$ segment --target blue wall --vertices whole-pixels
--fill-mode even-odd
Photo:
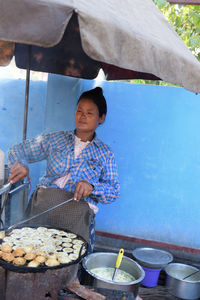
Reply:
[[[111,146],[115,154],[118,164],[121,186],[121,197],[116,202],[108,205],[100,205],[100,210],[97,216],[97,229],[120,234],[194,247],[200,247],[200,210],[199,206],[200,182],[200,137],[199,133],[200,123],[200,95],[196,95],[181,88],[141,85],[134,85],[116,82],[101,82],[108,105],[108,114],[105,123],[98,128],[98,134],[101,139]],[[42,82],[32,82],[31,86],[28,131],[28,137],[34,136],[43,131],[47,132],[52,130],[69,129],[74,128],[74,113],[78,96],[83,91],[94,87],[97,83],[93,81],[80,80],[56,75],[50,75],[48,85]],[[1,130],[0,141],[0,147],[5,151],[10,145],[20,141],[22,137],[24,97],[24,81],[1,82],[0,81],[0,126]],[[30,169],[34,187],[44,169],[45,165],[36,165]]]

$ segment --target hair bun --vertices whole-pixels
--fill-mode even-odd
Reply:
[[[98,94],[99,95],[103,95],[103,91],[101,87],[97,87],[93,89],[94,93]]]

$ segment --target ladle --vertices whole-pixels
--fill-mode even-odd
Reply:
[[[121,264],[122,258],[123,258],[124,250],[122,247],[119,251],[116,262],[115,267],[114,274],[113,272],[112,280],[114,281],[118,270]]]

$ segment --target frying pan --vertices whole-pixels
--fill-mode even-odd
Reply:
[[[57,269],[69,266],[75,264],[79,263],[87,254],[88,248],[88,244],[80,235],[76,234],[77,238],[83,241],[82,247],[80,248],[79,255],[77,259],[65,264],[61,264],[57,266],[50,267],[45,265],[42,265],[38,267],[29,267],[25,265],[23,266],[17,266],[11,263],[5,261],[0,258],[0,265],[5,269],[16,272],[21,273],[31,273],[44,272],[51,269]],[[53,228],[50,226],[46,225],[42,225],[44,227],[51,229],[55,229],[63,231],[70,233],[74,233],[70,231],[62,228]],[[33,228],[38,228],[40,225],[28,225],[28,227]],[[81,253],[84,246],[86,249],[85,253],[81,255]],[[24,227],[25,226],[17,226],[14,228],[19,229],[20,229]],[[0,239],[0,244],[2,243],[2,239]],[[11,230],[7,231],[10,232]]]

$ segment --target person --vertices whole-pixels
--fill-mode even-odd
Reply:
[[[49,207],[56,202],[56,198],[59,198],[58,191],[73,193],[74,202],[87,204],[87,211],[94,212],[88,223],[90,253],[93,249],[94,243],[94,237],[95,215],[98,210],[98,203],[108,204],[114,201],[119,197],[120,191],[120,187],[116,163],[114,155],[110,148],[98,138],[95,132],[96,128],[104,122],[107,112],[107,105],[102,88],[98,87],[82,93],[78,100],[75,116],[75,122],[76,128],[72,131],[62,131],[43,134],[36,138],[30,140],[26,140],[20,144],[12,146],[8,152],[8,164],[10,168],[9,182],[14,183],[24,178],[29,175],[29,171],[28,164],[43,160],[47,161],[46,171],[45,175],[41,178],[39,183],[31,197],[29,211],[33,215]],[[62,207],[56,217],[56,211],[52,212],[51,218],[44,221],[50,223],[50,225],[60,225],[65,226],[67,211]],[[40,198],[39,210],[34,210],[34,205],[38,200],[39,194]],[[79,221],[82,212],[76,219],[75,224]],[[87,218],[92,215],[87,213]],[[81,224],[78,229],[83,229]],[[50,202],[51,195],[53,195]],[[72,212],[69,217],[73,215]],[[61,222],[62,217],[64,221]],[[73,222],[73,218],[70,222]]]

